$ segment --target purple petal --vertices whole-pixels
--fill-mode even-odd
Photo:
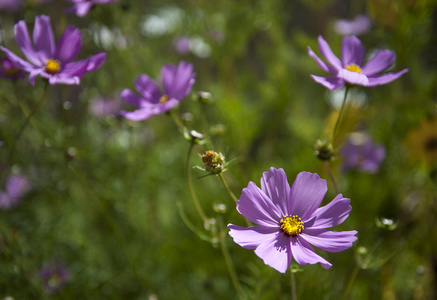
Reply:
[[[143,102],[145,102],[147,100],[139,96],[133,92],[129,89],[124,89],[121,93],[121,98],[125,101],[133,106],[139,107],[143,107]]]
[[[367,86],[369,82],[369,80],[366,75],[351,71],[350,71],[346,69],[343,69],[339,71],[337,75],[338,77],[344,79],[346,82],[357,85]]]
[[[49,83],[52,85],[60,84],[75,85],[79,85],[80,83],[80,79],[78,76],[68,77],[50,76],[49,79]]]
[[[5,187],[6,187],[6,192],[13,198],[19,198],[23,196],[28,192],[29,192],[31,188],[31,184],[27,177],[13,175],[8,177]]]
[[[264,193],[269,197],[278,210],[283,215],[289,214],[287,205],[288,201],[288,196],[290,191],[290,187],[287,180],[287,177],[283,169],[270,168],[269,172],[264,172],[261,181],[261,188]]]
[[[357,37],[353,36],[348,36],[343,38],[342,44],[341,53],[343,63],[343,67],[344,66],[354,63],[352,64],[358,64],[356,65],[361,66],[365,55],[365,49],[361,42]]]
[[[31,71],[30,70],[29,77],[29,81],[32,86],[34,86],[34,82],[36,77],[39,75],[40,75],[45,71],[42,69],[35,69]]]
[[[80,17],[84,17],[88,12],[91,8],[93,4],[92,2],[85,2],[81,3],[78,3],[71,7],[64,10],[67,13],[73,13]]]
[[[37,69],[33,65],[19,57],[15,54],[9,50],[1,46],[0,45],[0,50],[4,51],[7,57],[14,65],[20,69],[25,70],[23,71],[29,72],[32,70]]]
[[[165,94],[172,98],[182,99],[190,92],[193,85],[195,81],[195,73],[193,73],[193,65],[185,62],[181,61],[177,67],[173,65],[164,65],[161,70],[163,87]]]
[[[349,215],[352,208],[349,204],[351,200],[347,198],[343,198],[342,194],[338,194],[331,202],[326,205],[315,210],[315,212],[305,220],[304,219],[305,230],[308,228],[326,228],[335,226],[340,224],[346,220]]]
[[[247,188],[244,188],[240,197],[237,203],[237,209],[241,214],[252,222],[260,225],[267,226],[277,226],[279,223],[282,216],[281,214],[273,203],[264,192],[259,189],[253,182],[249,182]]]
[[[316,174],[311,173],[307,172],[300,172],[297,176],[291,188],[289,196],[289,204],[288,202],[289,210],[290,215],[296,215],[304,220],[314,212],[318,208],[324,197],[327,191],[327,185],[326,181],[322,179]]]
[[[58,41],[56,47],[55,53],[53,54],[53,58],[57,59],[63,64],[71,62],[76,58],[80,51],[82,44],[81,39],[81,35],[78,28],[72,26],[68,26]]]
[[[290,247],[290,238],[284,234],[280,234],[270,240],[266,241],[262,243],[257,247],[255,251],[256,255],[262,259],[265,264],[273,268],[282,273],[285,273],[291,262],[292,258],[292,253]]]
[[[328,43],[324,40],[322,36],[318,36],[319,49],[322,55],[337,71],[341,69],[342,68],[342,64],[340,60],[332,51]]]
[[[242,227],[231,224],[229,224],[228,227],[230,230],[229,235],[233,238],[234,242],[244,248],[249,249],[253,249],[257,248],[260,244],[265,243],[274,239],[276,235],[280,232],[279,226],[277,227],[254,226],[250,227]]]
[[[153,104],[145,106],[145,102],[141,103],[141,108],[137,110],[131,112],[121,111],[120,114],[126,118],[133,121],[141,121],[155,115],[161,114],[171,109],[176,106],[179,102],[179,100],[175,99],[171,99],[166,102],[162,104]]]
[[[106,61],[106,53],[98,53],[89,58],[88,59],[88,63],[86,71],[87,73],[90,72],[94,71],[100,68],[102,64]]]
[[[331,90],[335,90],[341,88],[345,83],[343,79],[336,77],[322,77],[314,75],[311,75],[311,76],[317,83],[321,84],[327,88]]]
[[[404,69],[404,70],[394,73],[388,73],[377,76],[371,77],[368,78],[369,81],[367,85],[365,85],[371,87],[374,86],[381,85],[389,83],[395,80],[407,72],[408,72],[408,69]]]
[[[40,61],[38,54],[35,51],[30,39],[29,35],[25,21],[22,20],[17,23],[14,28],[15,36],[17,43],[20,48],[22,52],[30,62],[31,62],[35,65],[40,67],[44,65],[46,61]]]
[[[315,59],[317,63],[320,67],[321,68],[325,71],[331,73],[336,74],[338,70],[334,68],[331,66],[329,66],[322,61],[312,50],[309,46],[307,47],[309,56]]]
[[[314,246],[325,251],[332,252],[340,252],[352,247],[352,244],[358,239],[355,235],[358,231],[340,231],[342,232],[334,231],[330,231],[323,229],[313,229],[311,228],[300,234],[299,237],[305,240]]]
[[[142,74],[135,80],[134,85],[137,91],[141,93],[145,99],[152,103],[156,104],[159,103],[161,97],[161,93],[156,83],[145,74]]]
[[[312,247],[307,241],[302,238],[296,237],[292,237],[291,249],[295,260],[300,265],[320,263],[324,269],[328,269],[333,265],[327,261],[316,253]]]
[[[50,17],[43,15],[35,17],[35,23],[33,33],[33,39],[36,51],[35,51],[38,56],[39,54],[39,61],[44,62],[48,59],[52,58],[54,50],[54,43],[55,45],[52,28],[50,24]]]
[[[388,50],[378,50],[373,57],[369,59],[369,60],[364,66],[362,69],[363,74],[367,75],[368,76],[376,74],[386,69],[392,65],[395,61],[396,60],[396,56],[395,52]]]

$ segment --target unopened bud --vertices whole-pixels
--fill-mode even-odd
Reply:
[[[334,151],[331,143],[327,141],[317,140],[315,146],[315,154],[319,159],[324,160],[331,160],[334,154]]]
[[[190,142],[193,144],[200,144],[201,142],[204,138],[203,134],[200,133],[194,130],[189,131],[185,130],[184,133],[185,138]]]
[[[203,91],[200,91],[197,93],[198,101],[203,104],[207,104],[211,102],[211,93]]]

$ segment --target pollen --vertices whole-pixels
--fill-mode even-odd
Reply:
[[[281,230],[286,234],[290,236],[297,236],[304,228],[304,224],[298,216],[296,215],[292,216],[286,215],[281,219]]]
[[[356,64],[352,63],[347,65],[346,64],[345,69],[346,69],[352,72],[356,72],[357,73],[362,74],[362,70],[360,66]]]
[[[53,59],[48,59],[46,62],[46,64],[45,71],[50,74],[55,74],[59,72],[61,68],[61,64],[60,61]]]
[[[160,97],[159,103],[165,103],[166,102],[170,99],[167,95],[164,95]]]

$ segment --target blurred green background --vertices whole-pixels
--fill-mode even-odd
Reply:
[[[310,74],[326,75],[306,52],[308,45],[318,54],[317,37],[321,34],[339,56],[342,37],[333,28],[337,19],[352,19],[359,14],[368,14],[372,29],[359,37],[369,52],[379,48],[395,50],[397,58],[393,71],[408,68],[409,72],[390,84],[373,88],[355,88],[350,96],[364,99],[354,113],[349,113],[341,129],[343,135],[363,128],[379,143],[385,144],[387,155],[377,175],[353,171],[343,174],[339,171],[340,156],[332,163],[340,193],[351,199],[352,215],[335,230],[358,230],[358,239],[353,248],[339,253],[317,252],[334,265],[327,271],[319,265],[302,265],[296,275],[298,299],[339,299],[346,289],[352,274],[357,273],[346,299],[435,299],[437,295],[437,232],[435,228],[437,197],[437,164],[426,156],[437,152],[437,147],[423,150],[427,142],[437,141],[437,125],[425,133],[418,129],[422,123],[437,118],[437,0],[387,0],[206,1],[128,0],[97,6],[84,18],[61,13],[68,3],[57,0],[48,3],[27,2],[17,13],[1,11],[1,44],[22,56],[13,37],[13,25],[24,18],[31,32],[36,15],[49,15],[57,39],[68,24],[80,27],[83,43],[80,59],[102,51],[107,52],[107,61],[98,71],[85,75],[79,86],[50,85],[47,95],[16,144],[12,161],[7,161],[13,141],[29,110],[42,93],[44,82],[39,76],[33,88],[26,79],[14,82],[0,79],[0,139],[5,143],[0,149],[0,161],[9,167],[2,173],[0,190],[9,174],[25,174],[34,186],[16,207],[0,211],[0,299],[31,299],[238,299],[218,244],[198,237],[214,234],[205,229],[195,209],[188,190],[185,167],[189,145],[168,114],[159,115],[142,122],[131,122],[119,116],[97,116],[90,112],[91,103],[99,96],[121,104],[119,94],[125,88],[133,89],[133,80],[142,73],[158,79],[163,63],[191,62],[197,75],[192,95],[183,100],[177,111],[181,116],[190,116],[187,127],[210,136],[216,151],[222,152],[230,163],[224,176],[237,198],[251,180],[258,185],[262,173],[273,167],[285,169],[291,184],[301,170],[316,173],[328,181],[328,191],[323,204],[335,198],[335,191],[322,163],[314,154],[314,143],[333,129],[328,117],[339,108],[331,103],[337,94],[312,81]],[[247,299],[290,299],[290,274],[282,274],[264,264],[252,251],[241,248],[226,235],[226,241]],[[246,225],[217,176],[200,177],[207,173],[192,169],[194,185],[204,210],[220,224]],[[37,271],[51,263],[66,265],[70,274],[67,285],[55,294],[47,294]],[[178,37],[189,37],[189,50],[183,54],[174,49]],[[199,155],[209,149],[200,145],[194,148],[190,164],[202,166]],[[211,92],[211,103],[204,105],[195,100],[197,91]],[[398,224],[393,231],[378,227],[380,218],[389,218]],[[212,208],[218,204],[226,204],[226,212],[218,213]],[[122,109],[133,110],[127,104]]]

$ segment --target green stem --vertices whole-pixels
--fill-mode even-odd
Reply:
[[[11,163],[13,156],[15,152],[15,147],[18,140],[21,136],[24,130],[28,124],[30,120],[35,113],[38,107],[39,107],[43,100],[44,100],[48,85],[47,81],[44,86],[43,91],[36,103],[33,106],[30,112],[27,116],[24,122],[20,128],[14,139],[12,140],[12,144],[7,158],[5,162],[6,164],[7,165]],[[6,169],[5,165],[2,170],[2,171]]]
[[[239,282],[238,277],[228,250],[225,239],[227,234],[223,234],[222,229],[220,229],[220,233],[219,242],[221,251],[223,255],[224,256],[231,280],[238,295],[239,299],[246,299],[243,292],[242,288]],[[221,221],[218,222],[220,222],[219,226],[223,228]]]
[[[325,161],[323,162],[324,164],[325,170],[333,184],[336,194],[339,194],[339,190],[337,185],[336,182],[335,178],[331,170],[329,161]]]
[[[169,111],[169,113],[171,116],[173,120],[178,127],[183,133],[185,128],[185,127],[183,123],[182,122],[174,109],[173,109]]]
[[[238,200],[234,193],[231,191],[222,173],[220,173],[218,174],[226,190],[235,203],[237,204]],[[244,218],[246,223],[248,227],[252,226],[252,225],[248,219]]]
[[[220,173],[218,174],[226,190],[234,202],[237,204],[238,199],[236,197],[232,191],[230,189],[222,174],[223,173]]]
[[[296,282],[295,278],[294,273],[291,267],[290,268],[290,273],[291,289],[291,299],[293,300],[297,300],[296,286]]]
[[[353,284],[360,269],[361,268],[359,264],[357,263],[355,266],[354,270],[353,270],[351,275],[350,275],[348,283],[344,292],[341,298],[341,300],[343,300],[347,299],[347,297]]]
[[[192,151],[194,145],[195,144],[191,143],[189,149],[186,162],[186,173],[189,190],[194,203],[197,210],[200,216],[205,223],[208,219],[202,208],[194,190],[192,180],[190,169],[190,159]]]
[[[338,116],[335,124],[333,132],[331,138],[331,143],[335,150],[335,146],[334,143],[335,139],[338,129],[342,116],[347,100],[347,96],[349,91],[349,87],[346,85],[344,97],[342,105]]]

